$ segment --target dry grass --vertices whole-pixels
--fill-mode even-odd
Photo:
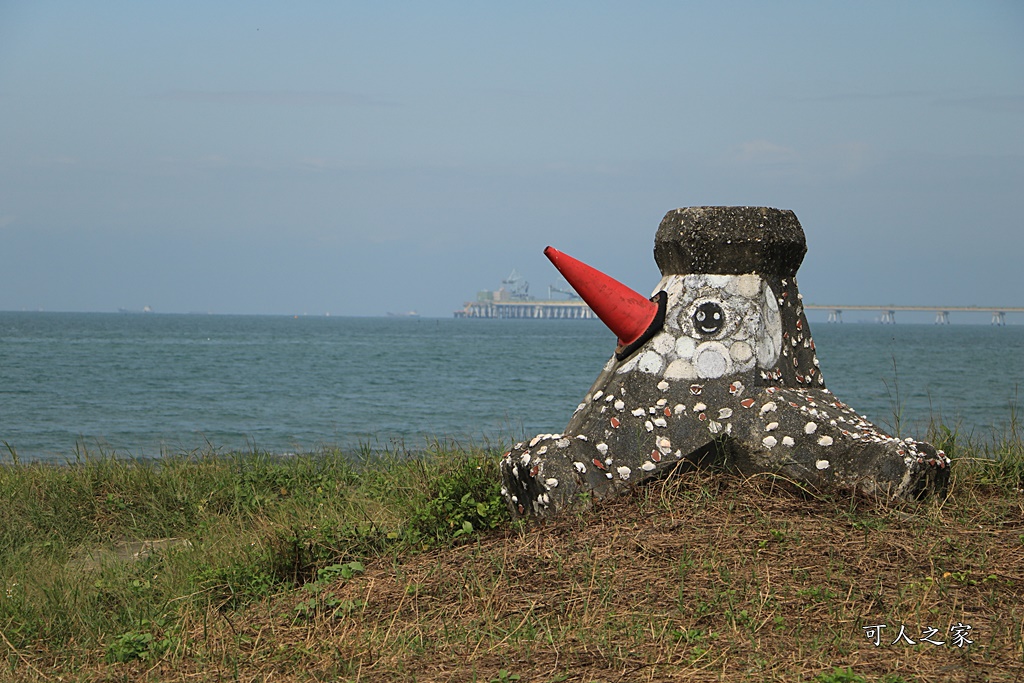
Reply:
[[[102,652],[86,661],[65,662],[46,652],[10,651],[3,680],[182,681],[719,681],[761,680],[1024,681],[1024,496],[1012,488],[954,483],[948,499],[893,510],[858,501],[803,498],[765,478],[744,480],[723,473],[687,473],[619,500],[546,525],[491,533],[462,546],[368,562],[365,572],[311,590],[288,591],[241,610],[211,608],[187,612],[174,635],[174,647],[156,662],[103,663]],[[929,626],[946,645],[892,643],[903,624],[915,642]],[[972,645],[958,649],[949,642],[951,625],[970,624]],[[887,624],[878,648],[866,638],[863,626]]]

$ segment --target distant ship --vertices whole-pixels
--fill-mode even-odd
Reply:
[[[415,311],[407,311],[409,312],[400,313],[388,312],[386,316],[390,317],[418,318],[419,318],[420,314]]]
[[[149,305],[145,305],[141,310],[135,310],[124,308],[123,307],[118,309],[118,313],[125,313],[129,314],[138,313],[153,313],[152,309]]]

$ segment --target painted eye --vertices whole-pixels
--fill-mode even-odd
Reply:
[[[717,303],[709,301],[701,304],[697,309],[693,316],[696,330],[703,335],[713,335],[720,331],[724,325],[725,321],[724,311]]]

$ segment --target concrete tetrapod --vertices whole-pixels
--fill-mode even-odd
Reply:
[[[946,489],[951,460],[928,443],[892,437],[868,421],[826,389],[795,278],[806,251],[804,233],[793,211],[759,207],[690,207],[668,212],[657,231],[654,254],[662,275],[647,308],[635,305],[638,294],[609,278],[594,285],[594,270],[550,248],[546,252],[578,292],[619,337],[619,346],[581,402],[562,434],[543,434],[516,445],[501,460],[503,493],[514,517],[546,517],[588,496],[600,498],[664,475],[681,464],[724,463],[744,474],[775,473],[815,491],[847,491],[891,502],[910,500]],[[592,298],[623,297],[643,319],[632,325],[617,311],[606,320]]]

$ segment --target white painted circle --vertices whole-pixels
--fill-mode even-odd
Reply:
[[[724,345],[719,342],[707,342],[697,347],[694,364],[699,377],[709,379],[718,378],[730,373],[732,364],[728,351]]]
[[[648,351],[641,355],[638,361],[637,366],[640,371],[649,374],[656,374],[660,373],[664,366],[664,360],[660,355],[653,351]]]
[[[653,338],[652,343],[653,349],[658,353],[664,355],[670,353],[673,349],[675,342],[672,336],[666,333],[661,333]]]
[[[730,354],[733,360],[739,363],[743,363],[751,359],[753,355],[753,351],[748,343],[741,341],[739,341],[732,344],[730,348]]]
[[[675,353],[679,358],[688,359],[692,359],[696,348],[696,343],[694,339],[688,336],[680,336],[675,343]]]

